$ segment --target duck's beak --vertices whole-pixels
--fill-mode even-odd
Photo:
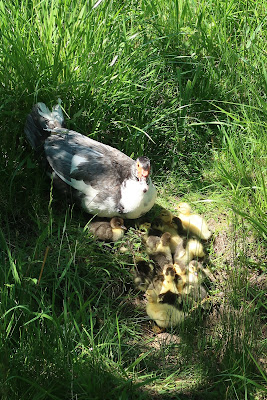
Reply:
[[[120,228],[124,230],[128,230],[127,229],[124,225],[121,225]]]
[[[150,169],[147,170],[143,169],[141,165],[137,165],[137,173],[139,180],[145,179],[145,181],[148,177],[150,172]]]

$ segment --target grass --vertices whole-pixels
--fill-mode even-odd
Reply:
[[[266,1],[183,0],[166,2],[161,0],[118,2],[112,1],[86,2],[66,0],[11,0],[8,5],[0,0],[0,49],[1,175],[0,288],[1,292],[0,315],[0,394],[3,399],[190,399],[264,399],[266,395],[266,302],[265,298],[266,278],[266,150]],[[43,101],[51,106],[59,96],[63,102],[67,126],[120,149],[132,157],[146,153],[151,159],[159,195],[157,203],[174,211],[177,201],[183,197],[205,216],[215,233],[209,248],[209,264],[216,278],[211,287],[212,306],[203,317],[197,310],[179,327],[169,331],[170,337],[153,336],[144,308],[141,295],[134,290],[130,271],[133,265],[132,256],[119,254],[118,248],[95,242],[84,228],[91,217],[69,204],[55,193],[29,148],[23,133],[24,119],[35,101]],[[124,239],[132,243],[131,254],[139,251],[139,243],[133,228]]]

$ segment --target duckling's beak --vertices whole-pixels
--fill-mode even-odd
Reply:
[[[120,228],[124,230],[128,230],[127,229],[124,225],[121,225]]]

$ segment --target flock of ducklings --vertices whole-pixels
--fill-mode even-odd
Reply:
[[[207,292],[203,284],[204,279],[209,275],[209,271],[205,268],[199,260],[204,258],[205,254],[203,244],[209,240],[212,234],[203,217],[192,212],[190,205],[186,203],[178,203],[176,217],[169,211],[163,208],[158,217],[152,222],[138,222],[138,228],[145,251],[147,257],[134,257],[135,268],[134,273],[134,284],[137,289],[145,292],[147,315],[162,329],[180,324],[195,305],[204,301],[207,297]],[[90,224],[89,229],[95,237],[101,240],[114,242],[122,238],[126,230],[123,219],[119,217],[114,217],[109,222],[103,221],[97,221]],[[187,306],[187,312],[184,306],[185,302]]]

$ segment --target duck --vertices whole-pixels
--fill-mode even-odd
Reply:
[[[147,298],[146,311],[147,315],[161,328],[165,328],[175,326],[181,323],[185,318],[186,314],[181,310],[176,307],[172,304],[158,302],[158,297],[156,292],[152,289],[148,289],[146,292],[146,300]]]
[[[107,221],[96,221],[89,224],[89,230],[94,236],[100,240],[106,241],[110,241],[115,242],[121,239],[124,235],[126,229],[127,229],[124,225],[124,220],[120,217],[113,217],[109,222]]]
[[[118,216],[127,219],[135,219],[147,213],[153,206],[156,199],[157,191],[151,180],[151,166],[149,158],[140,155],[135,161],[117,149],[92,139],[77,132],[64,128],[64,118],[60,98],[57,105],[53,106],[52,111],[42,102],[35,104],[27,117],[24,130],[27,139],[31,146],[45,163],[50,175],[53,179],[53,185],[63,190],[70,188],[77,203],[88,213],[109,218]]]
[[[146,251],[149,256],[160,268],[161,269],[167,264],[172,263],[173,259],[172,260],[172,255],[170,247],[170,242],[171,236],[169,232],[165,232],[161,237],[152,235],[148,237],[145,243]]]
[[[189,239],[186,244],[185,250],[182,246],[177,246],[176,251],[173,258],[174,259],[174,263],[179,262],[177,263],[181,262],[185,264],[185,265],[189,264],[189,262],[195,258],[203,258],[205,255],[204,249],[202,244],[199,240],[195,239]]]
[[[203,217],[197,214],[192,213],[192,211],[191,207],[188,203],[184,202],[182,202],[177,205],[178,214],[179,212],[178,216],[182,223],[183,229],[188,230],[199,237],[201,239],[205,240],[209,240],[212,234],[212,233],[209,229],[207,224]]]

